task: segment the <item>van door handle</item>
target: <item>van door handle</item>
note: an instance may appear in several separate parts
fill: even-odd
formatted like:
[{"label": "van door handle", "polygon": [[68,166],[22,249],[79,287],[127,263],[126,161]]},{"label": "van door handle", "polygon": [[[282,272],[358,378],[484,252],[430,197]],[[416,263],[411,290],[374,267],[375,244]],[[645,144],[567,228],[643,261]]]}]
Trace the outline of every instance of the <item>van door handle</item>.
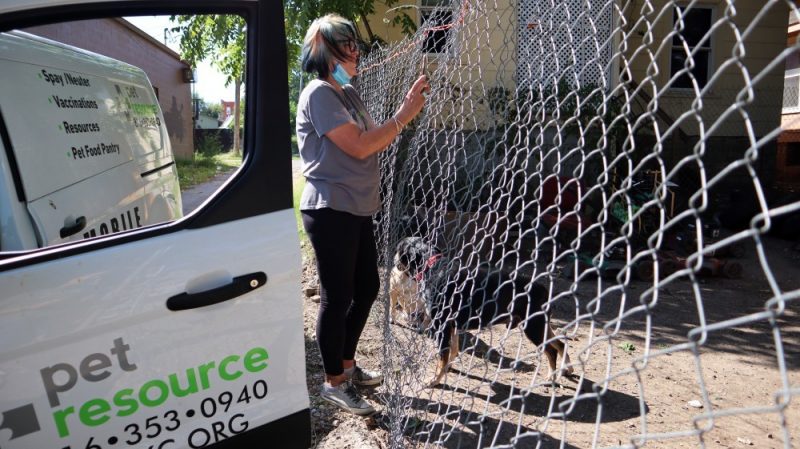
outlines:
[{"label": "van door handle", "polygon": [[185,292],[171,297],[167,299],[166,304],[167,308],[172,311],[176,311],[185,310],[209,306],[232,299],[261,287],[267,283],[267,275],[262,272],[257,272],[234,278],[229,284],[198,293],[190,294]]},{"label": "van door handle", "polygon": [[74,224],[69,226],[65,226],[60,229],[60,237],[65,238],[75,234],[79,232],[85,228],[87,222],[85,216],[81,216],[76,219]]}]

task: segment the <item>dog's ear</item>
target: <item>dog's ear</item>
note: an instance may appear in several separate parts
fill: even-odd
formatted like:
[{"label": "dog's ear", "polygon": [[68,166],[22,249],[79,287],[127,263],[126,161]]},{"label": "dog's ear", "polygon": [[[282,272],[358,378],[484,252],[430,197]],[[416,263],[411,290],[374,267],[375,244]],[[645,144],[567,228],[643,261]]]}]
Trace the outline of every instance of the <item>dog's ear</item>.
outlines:
[{"label": "dog's ear", "polygon": [[395,267],[402,270],[404,268],[400,265],[402,265],[402,263],[398,254],[396,252],[393,257],[393,263],[394,267]]},{"label": "dog's ear", "polygon": [[395,258],[395,264],[400,269],[412,273],[417,273],[422,269],[429,258],[436,254],[440,254],[439,250],[425,242],[423,238],[419,237],[408,237],[403,239],[398,243]]},{"label": "dog's ear", "polygon": [[432,256],[431,247],[421,238],[416,237],[409,239],[408,258],[409,269],[413,272],[418,272],[423,269],[423,267],[428,259]]},{"label": "dog's ear", "polygon": [[409,267],[409,249],[410,245],[409,238],[404,238],[398,243],[394,260],[395,264],[397,268],[403,271],[408,271]]},{"label": "dog's ear", "polygon": [[401,255],[399,252],[394,255],[393,264],[394,262],[394,267],[403,272],[409,272],[409,259],[407,255]]}]

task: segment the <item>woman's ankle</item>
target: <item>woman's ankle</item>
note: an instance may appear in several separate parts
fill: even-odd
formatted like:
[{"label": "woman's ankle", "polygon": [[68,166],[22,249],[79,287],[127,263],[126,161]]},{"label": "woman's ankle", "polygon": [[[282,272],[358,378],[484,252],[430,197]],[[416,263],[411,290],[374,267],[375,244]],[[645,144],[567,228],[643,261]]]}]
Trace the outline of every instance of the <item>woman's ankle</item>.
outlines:
[{"label": "woman's ankle", "polygon": [[349,377],[344,373],[338,375],[328,375],[326,374],[325,378],[325,382],[333,387],[335,387],[347,381]]}]

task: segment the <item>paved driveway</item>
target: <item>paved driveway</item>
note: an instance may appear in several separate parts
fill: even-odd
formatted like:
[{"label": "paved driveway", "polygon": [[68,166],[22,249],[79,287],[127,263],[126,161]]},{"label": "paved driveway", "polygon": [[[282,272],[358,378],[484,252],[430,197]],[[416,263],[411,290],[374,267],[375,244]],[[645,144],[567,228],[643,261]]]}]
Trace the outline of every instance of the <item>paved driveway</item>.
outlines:
[{"label": "paved driveway", "polygon": [[[236,170],[218,174],[208,182],[196,185],[186,190],[182,191],[182,196],[183,214],[185,215],[194,210],[204,202],[207,198],[221,187],[224,183]],[[300,170],[301,164],[298,159],[292,159],[292,171],[293,179],[301,176]]]},{"label": "paved driveway", "polygon": [[185,215],[194,210],[223,185],[226,180],[236,171],[232,170],[228,172],[218,174],[208,182],[196,185],[186,190],[182,191],[182,200],[183,214]]}]

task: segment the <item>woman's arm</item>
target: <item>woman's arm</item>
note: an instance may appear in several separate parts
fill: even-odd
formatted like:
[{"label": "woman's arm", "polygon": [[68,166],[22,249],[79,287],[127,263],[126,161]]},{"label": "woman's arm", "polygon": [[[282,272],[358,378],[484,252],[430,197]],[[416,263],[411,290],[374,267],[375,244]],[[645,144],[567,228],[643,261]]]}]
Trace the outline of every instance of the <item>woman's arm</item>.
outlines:
[{"label": "woman's arm", "polygon": [[347,154],[357,159],[363,159],[386,148],[394,139],[399,134],[400,130],[392,119],[382,125],[367,131],[362,131],[359,127],[352,123],[348,123],[340,126],[332,130],[327,133],[328,138]]},{"label": "woman's arm", "polygon": [[389,120],[383,124],[367,131],[363,131],[353,123],[346,123],[327,132],[326,136],[335,144],[347,154],[358,159],[364,159],[385,149],[397,136],[405,125],[416,117],[423,107],[425,99],[422,92],[429,89],[426,77],[422,76],[416,81],[407,94],[403,103],[395,115]]}]

